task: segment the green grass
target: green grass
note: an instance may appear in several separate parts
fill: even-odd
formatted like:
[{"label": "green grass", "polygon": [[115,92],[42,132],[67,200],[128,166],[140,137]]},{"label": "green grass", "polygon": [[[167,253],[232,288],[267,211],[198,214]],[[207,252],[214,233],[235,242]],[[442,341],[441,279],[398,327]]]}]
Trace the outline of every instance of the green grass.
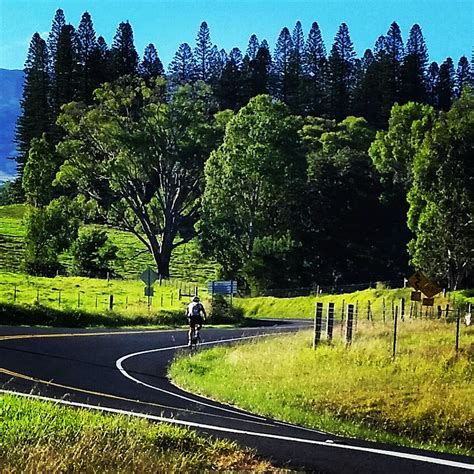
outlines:
[{"label": "green grass", "polygon": [[[24,205],[13,205],[9,206],[0,206],[0,270],[17,272],[21,271],[24,248],[25,228],[22,220],[24,212]],[[112,228],[106,228],[111,240],[119,249],[117,262],[114,266],[114,271],[121,277],[135,279],[149,266],[155,267],[153,258],[138,239],[132,234]],[[173,253],[170,265],[170,272],[172,278],[190,282],[202,283],[216,278],[217,268],[216,263],[205,259],[200,255],[196,241],[192,241],[187,244],[176,248]],[[71,262],[71,257],[67,252],[60,256],[60,262],[64,266],[66,273],[70,272]]]},{"label": "green grass", "polygon": [[235,470],[268,470],[272,467],[268,462],[258,459],[251,451],[240,448],[236,443],[199,436],[193,431],[164,424],[153,424],[143,420],[115,415],[104,415],[96,412],[66,408],[50,403],[6,395],[0,397],[0,459],[1,471],[12,473],[35,472],[192,472]]},{"label": "green grass", "polygon": [[[161,286],[155,282],[155,293],[148,308],[148,298],[144,296],[144,283],[138,280],[105,280],[77,277],[57,277],[53,278],[35,277],[17,273],[0,272],[0,324],[20,324],[43,325],[75,327],[102,326],[114,327],[144,325],[180,325],[185,323],[184,308],[190,298],[179,299],[179,282],[174,282],[174,286]],[[109,305],[111,295],[113,295],[113,307],[111,312]],[[190,285],[182,288],[189,292],[194,288]]]},{"label": "green grass", "polygon": [[[314,318],[315,302],[322,302],[326,312],[327,304],[332,301],[335,305],[335,319],[340,319],[348,304],[353,304],[357,309],[357,315],[359,319],[368,319],[368,306],[370,301],[371,318],[377,320],[383,320],[383,303],[385,303],[385,316],[386,320],[392,319],[392,304],[399,307],[401,298],[405,298],[405,314],[409,318],[411,305],[410,298],[411,289],[381,289],[368,289],[347,294],[327,295],[287,298],[266,297],[234,298],[234,304],[244,310],[245,316],[263,318]],[[474,293],[471,289],[449,293],[445,298],[441,294],[435,298],[434,309],[434,315],[437,316],[437,308],[439,304],[444,311],[449,303],[451,310],[457,305],[469,302],[474,303]],[[422,311],[423,316],[430,315],[430,310],[424,307]],[[416,316],[419,316],[421,308],[418,304],[416,311]],[[415,317],[415,306],[412,310],[412,317]]]},{"label": "green grass", "polygon": [[266,338],[257,342],[229,347],[218,347],[204,351],[191,358],[186,356],[175,361],[170,370],[173,381],[189,390],[268,416],[336,433],[393,443],[455,453],[473,454],[472,441],[474,434],[474,363],[474,326],[461,328],[461,352],[456,356],[454,350],[455,324],[434,320],[407,320],[399,323],[398,352],[395,360],[391,360],[392,338],[392,324],[374,323],[359,321],[353,345],[347,349],[343,343],[337,326],[335,342],[331,345],[324,342],[315,350],[311,349],[312,333],[307,331],[293,335]]}]

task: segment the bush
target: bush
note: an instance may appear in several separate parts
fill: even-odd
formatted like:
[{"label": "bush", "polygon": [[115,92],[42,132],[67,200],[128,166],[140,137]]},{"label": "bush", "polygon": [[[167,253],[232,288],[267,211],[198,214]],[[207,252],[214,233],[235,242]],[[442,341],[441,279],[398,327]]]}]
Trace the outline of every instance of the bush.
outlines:
[{"label": "bush", "polygon": [[211,304],[210,319],[213,324],[227,323],[232,324],[243,322],[244,318],[244,312],[242,308],[233,306],[221,295],[217,295],[212,298]]},{"label": "bush", "polygon": [[81,229],[78,237],[71,247],[71,253],[73,257],[73,271],[75,275],[106,278],[107,273],[112,273],[112,264],[117,258],[118,247],[112,244],[109,240],[106,231],[99,229]]}]

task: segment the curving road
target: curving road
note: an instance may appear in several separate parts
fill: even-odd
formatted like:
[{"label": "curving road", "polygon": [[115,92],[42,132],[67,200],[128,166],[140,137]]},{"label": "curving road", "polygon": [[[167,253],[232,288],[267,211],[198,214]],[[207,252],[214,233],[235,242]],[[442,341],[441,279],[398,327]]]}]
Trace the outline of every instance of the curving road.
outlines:
[{"label": "curving road", "polygon": [[[325,473],[453,473],[474,472],[474,458],[443,454],[345,438],[280,422],[259,416],[185,392],[172,385],[166,375],[168,365],[178,351],[186,350],[187,334],[184,330],[158,331],[74,330],[0,327],[0,387],[5,391],[57,400],[64,404],[140,416],[156,421],[166,421],[190,427],[215,436],[236,440],[243,445],[255,448],[260,455],[271,459],[278,465]],[[206,340],[205,344],[232,343],[243,339],[259,337],[278,332],[294,331],[304,326],[308,328],[309,322],[293,320],[267,322],[267,326],[247,329],[206,329],[203,334]]]}]

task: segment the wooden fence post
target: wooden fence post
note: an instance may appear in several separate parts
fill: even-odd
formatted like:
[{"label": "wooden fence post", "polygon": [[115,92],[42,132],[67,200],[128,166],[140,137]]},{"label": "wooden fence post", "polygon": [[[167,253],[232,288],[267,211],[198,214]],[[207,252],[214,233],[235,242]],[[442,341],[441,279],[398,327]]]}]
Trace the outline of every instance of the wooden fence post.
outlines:
[{"label": "wooden fence post", "polygon": [[354,313],[354,305],[350,303],[347,307],[346,328],[346,345],[350,345],[352,342],[353,325]]},{"label": "wooden fence post", "polygon": [[456,330],[455,346],[456,354],[458,353],[459,349],[459,344],[460,326],[460,314],[461,310],[459,308],[457,311]]},{"label": "wooden fence post", "polygon": [[316,348],[320,340],[321,334],[322,321],[323,303],[322,303],[317,302],[315,308],[314,329],[313,348]]},{"label": "wooden fence post", "polygon": [[395,359],[396,353],[397,332],[398,314],[398,306],[395,307],[394,318],[394,324],[393,339],[393,343],[392,358]]},{"label": "wooden fence post", "polygon": [[109,310],[111,311],[113,310],[114,302],[114,297],[113,295],[109,295]]},{"label": "wooden fence post", "polygon": [[385,298],[383,298],[382,301],[382,314],[383,322],[385,325],[386,319],[386,305]]},{"label": "wooden fence post", "polygon": [[401,321],[404,321],[405,317],[405,298],[402,297],[400,300],[400,317]]},{"label": "wooden fence post", "polygon": [[334,318],[334,309],[335,305],[334,303],[330,303],[328,304],[327,315],[327,326],[326,331],[327,329],[327,337],[328,341],[331,341],[333,336]]},{"label": "wooden fence post", "polygon": [[345,305],[345,301],[343,298],[342,302],[341,317],[341,338],[343,337],[344,321]]}]

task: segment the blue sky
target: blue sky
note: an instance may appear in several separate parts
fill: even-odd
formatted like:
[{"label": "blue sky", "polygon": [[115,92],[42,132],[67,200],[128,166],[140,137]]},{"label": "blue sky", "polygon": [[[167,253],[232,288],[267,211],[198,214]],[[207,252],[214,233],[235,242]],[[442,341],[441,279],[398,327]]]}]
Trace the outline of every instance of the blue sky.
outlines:
[{"label": "blue sky", "polygon": [[386,33],[392,20],[401,26],[404,42],[412,25],[418,22],[423,31],[431,60],[441,62],[450,55],[456,64],[461,54],[470,58],[474,34],[474,0],[276,0],[272,1],[246,0],[114,0],[0,0],[0,68],[23,69],[29,42],[33,33],[38,32],[45,38],[51,26],[52,19],[57,8],[64,9],[67,21],[77,26],[83,12],[87,10],[91,14],[97,34],[104,36],[110,46],[118,24],[122,21],[129,20],[133,27],[136,46],[140,56],[148,43],[154,43],[164,64],[168,64],[180,43],[187,42],[194,46],[197,31],[202,21],[207,21],[210,29],[212,42],[227,50],[235,46],[245,51],[250,35],[256,33],[260,41],[266,38],[272,51],[280,30],[285,26],[292,30],[296,21],[300,19],[306,36],[313,20],[319,23],[328,52],[341,22],[347,22],[357,54],[361,56],[366,48],[371,48],[379,35]]}]

